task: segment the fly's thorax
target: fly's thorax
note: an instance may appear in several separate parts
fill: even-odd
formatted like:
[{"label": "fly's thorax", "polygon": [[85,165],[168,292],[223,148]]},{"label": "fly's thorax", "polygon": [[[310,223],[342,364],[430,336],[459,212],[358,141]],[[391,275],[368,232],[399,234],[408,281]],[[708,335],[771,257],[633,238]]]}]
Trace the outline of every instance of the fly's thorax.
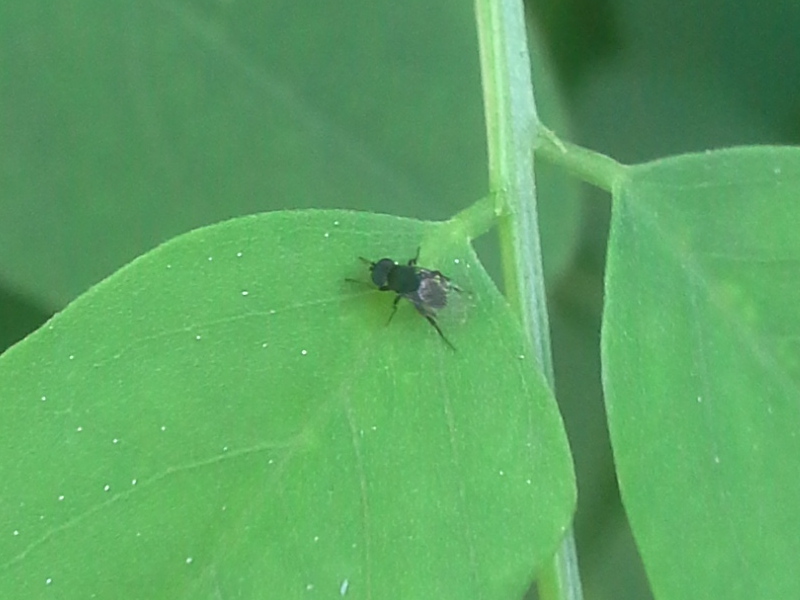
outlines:
[{"label": "fly's thorax", "polygon": [[389,271],[386,285],[383,289],[391,290],[403,295],[415,294],[420,287],[422,280],[421,272],[425,270],[413,266],[401,265],[395,265],[393,269]]}]

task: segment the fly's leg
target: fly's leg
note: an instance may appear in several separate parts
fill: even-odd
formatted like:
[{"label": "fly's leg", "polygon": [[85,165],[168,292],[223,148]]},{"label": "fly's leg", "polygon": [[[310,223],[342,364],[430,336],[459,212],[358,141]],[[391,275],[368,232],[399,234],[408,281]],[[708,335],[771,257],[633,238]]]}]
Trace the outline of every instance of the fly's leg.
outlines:
[{"label": "fly's leg", "polygon": [[430,324],[434,327],[441,338],[454,352],[456,349],[450,341],[446,338],[438,324],[435,319],[435,318],[429,315],[424,315]]},{"label": "fly's leg", "polygon": [[398,294],[395,298],[393,304],[393,308],[389,318],[387,321],[387,326],[390,324],[397,310],[398,304],[402,296]]},{"label": "fly's leg", "polygon": [[409,260],[408,263],[409,266],[415,266],[417,263],[419,256],[421,247],[419,246],[418,246],[415,257]]}]

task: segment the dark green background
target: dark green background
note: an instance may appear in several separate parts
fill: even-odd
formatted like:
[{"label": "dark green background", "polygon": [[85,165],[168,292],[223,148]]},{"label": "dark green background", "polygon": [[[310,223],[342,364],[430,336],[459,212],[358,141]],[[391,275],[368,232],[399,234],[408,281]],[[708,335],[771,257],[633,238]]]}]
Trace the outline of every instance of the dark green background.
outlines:
[{"label": "dark green background", "polygon": [[[153,246],[190,229],[236,215],[293,207],[345,207],[436,219],[445,218],[486,192],[485,139],[472,6],[470,2],[352,2],[324,8],[288,2],[255,3],[190,1],[129,3],[88,0],[67,5],[38,0],[3,4],[0,15],[0,345],[9,346],[94,283]],[[800,134],[800,6],[793,2],[706,2],[549,0],[536,5],[535,18],[545,51],[541,58],[561,84],[561,109],[570,119],[570,133],[551,116],[544,119],[563,135],[624,162],[636,162],[680,152],[751,143],[796,143]],[[568,251],[559,243],[572,238],[564,197],[543,197],[544,253],[549,264],[550,306],[558,393],[575,455],[580,493],[576,532],[586,598],[646,598],[649,592],[618,500],[600,390],[599,331],[608,202],[599,192],[586,190],[581,235]],[[479,247],[489,267],[498,263],[490,241]],[[539,89],[539,105],[553,99]]]}]

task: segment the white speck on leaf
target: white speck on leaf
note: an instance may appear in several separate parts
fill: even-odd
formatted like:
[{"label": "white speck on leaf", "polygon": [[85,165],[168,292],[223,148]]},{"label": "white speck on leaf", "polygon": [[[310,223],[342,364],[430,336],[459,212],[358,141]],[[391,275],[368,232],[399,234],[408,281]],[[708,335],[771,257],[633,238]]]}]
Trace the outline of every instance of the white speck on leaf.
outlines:
[{"label": "white speck on leaf", "polygon": [[110,489],[110,485],[106,484],[103,489],[104,489],[105,492],[108,492]]},{"label": "white speck on leaf", "polygon": [[347,592],[349,585],[349,580],[345,578],[340,586],[340,594],[341,596],[345,596]]},{"label": "white speck on leaf", "polygon": [[161,432],[166,431],[166,426],[164,425],[163,424],[160,428]]},{"label": "white speck on leaf", "polygon": [[46,396],[42,395],[44,396],[41,396],[41,401],[44,402],[46,401]]},{"label": "white speck on leaf", "polygon": [[50,585],[52,582],[52,578],[47,578],[45,582],[47,584],[45,585]]},{"label": "white speck on leaf", "polygon": [[193,558],[191,557],[187,557],[185,561],[186,564],[188,565],[193,563]]},{"label": "white speck on leaf", "polygon": [[303,356],[307,355],[307,350],[303,349],[301,352],[301,353]]},{"label": "white speck on leaf", "polygon": [[250,293],[246,290],[244,290],[241,292],[242,296],[248,296],[249,294]]},{"label": "white speck on leaf", "polygon": [[64,495],[60,495],[58,498],[59,501],[63,501],[65,497]]},{"label": "white speck on leaf", "polygon": [[242,255],[243,255],[241,251],[237,252],[236,256],[238,257],[242,257]]},{"label": "white speck on leaf", "polygon": [[133,478],[135,479],[132,479],[131,484],[135,486],[137,483],[137,479]]}]

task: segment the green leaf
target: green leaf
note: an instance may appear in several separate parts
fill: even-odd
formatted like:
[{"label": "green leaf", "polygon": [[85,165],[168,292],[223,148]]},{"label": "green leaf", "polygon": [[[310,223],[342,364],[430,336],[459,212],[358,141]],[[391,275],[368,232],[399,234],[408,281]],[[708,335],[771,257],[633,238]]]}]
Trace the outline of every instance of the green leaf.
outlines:
[{"label": "green leaf", "polygon": [[[0,357],[0,388],[5,412],[0,424],[0,597],[9,598],[59,597],[230,598],[366,598],[518,598],[569,525],[575,501],[573,473],[564,431],[553,397],[527,355],[519,326],[467,243],[452,225],[341,211],[276,212],[235,220],[186,234],[141,257],[79,298],[41,329]],[[408,259],[421,244],[420,265],[443,270],[469,296],[464,319],[441,320],[457,351],[450,349],[405,300],[388,327],[393,295],[345,279],[368,280],[369,273],[357,257]]]},{"label": "green leaf", "polygon": [[607,271],[607,294],[603,330],[604,382],[610,429],[623,499],[655,594],[659,598],[800,598],[800,582],[795,573],[800,546],[797,525],[800,520],[800,287],[796,282],[800,261],[800,150],[793,148],[743,148],[681,157],[634,167],[615,191]]}]

